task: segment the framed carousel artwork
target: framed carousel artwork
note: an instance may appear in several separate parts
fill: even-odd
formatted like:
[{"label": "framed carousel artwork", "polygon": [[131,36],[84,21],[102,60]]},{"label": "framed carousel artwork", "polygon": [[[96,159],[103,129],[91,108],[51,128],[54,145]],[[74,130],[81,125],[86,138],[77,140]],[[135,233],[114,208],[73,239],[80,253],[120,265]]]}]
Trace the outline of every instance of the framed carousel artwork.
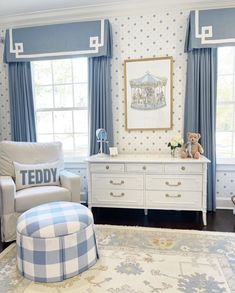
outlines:
[{"label": "framed carousel artwork", "polygon": [[128,130],[164,130],[172,128],[172,93],[173,89],[172,80],[173,75],[172,71],[173,57],[161,57],[157,58],[135,59],[125,60],[125,86],[126,128]]}]

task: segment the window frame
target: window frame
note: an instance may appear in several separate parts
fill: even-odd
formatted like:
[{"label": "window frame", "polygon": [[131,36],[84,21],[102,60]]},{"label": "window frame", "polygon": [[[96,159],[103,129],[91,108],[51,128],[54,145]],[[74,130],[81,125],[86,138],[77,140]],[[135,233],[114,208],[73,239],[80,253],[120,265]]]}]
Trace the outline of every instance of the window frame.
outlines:
[{"label": "window frame", "polygon": [[[218,81],[220,77],[224,77],[228,76],[232,77],[232,100],[230,101],[218,101],[218,82],[217,85],[217,95],[216,114],[218,111],[218,107],[231,105],[233,107],[232,120],[232,126],[230,131],[221,131],[216,129],[216,135],[217,137],[217,133],[231,133],[232,137],[232,143],[231,148],[232,146],[231,153],[232,157],[221,157],[217,155],[217,142],[216,145],[216,150],[217,164],[235,164],[235,47],[232,49],[234,50],[233,55],[233,64],[232,68],[233,68],[231,73],[222,73],[220,74],[218,69],[218,71],[217,75]],[[218,55],[218,65],[219,63],[219,53]],[[216,115],[216,119],[217,121],[217,117]],[[220,48],[217,49],[220,50]],[[218,68],[219,69],[219,65]]]},{"label": "window frame", "polygon": [[[37,138],[38,138],[38,135],[52,135],[54,141],[58,141],[58,139],[55,139],[56,135],[72,135],[73,143],[73,151],[68,151],[64,150],[64,156],[65,162],[72,162],[76,161],[83,162],[85,158],[89,155],[89,126],[86,132],[76,132],[75,130],[74,111],[78,111],[83,110],[87,111],[87,126],[88,124],[88,91],[89,87],[88,80],[88,75],[87,78],[87,82],[81,81],[83,82],[74,82],[74,76],[73,71],[74,67],[73,60],[80,59],[79,58],[73,58],[59,59],[62,60],[70,60],[71,64],[71,78],[72,76],[71,82],[67,82],[55,83],[54,78],[53,62],[58,59],[44,60],[50,62],[51,73],[52,77],[51,83],[43,84],[36,84],[34,77],[34,63],[41,61],[37,61],[31,62],[32,74],[32,83],[34,102]],[[71,84],[72,88],[72,95],[73,107],[56,107],[55,102],[55,87],[60,86],[66,86]],[[55,132],[54,113],[58,112],[67,112],[72,113],[72,117],[71,121],[72,125],[72,132]],[[47,107],[37,108],[36,103],[36,90],[37,86],[44,87],[50,86],[52,88],[53,102],[53,107]],[[39,133],[38,128],[37,113],[47,113],[51,113],[52,117],[52,132],[44,133]],[[75,106],[75,94],[74,85],[80,85],[83,84],[87,85],[87,106]],[[75,140],[75,135],[87,135],[87,143],[86,154],[80,154],[76,151],[75,146],[76,145]],[[88,73],[88,58],[82,57],[82,58],[87,60],[87,75]]]}]

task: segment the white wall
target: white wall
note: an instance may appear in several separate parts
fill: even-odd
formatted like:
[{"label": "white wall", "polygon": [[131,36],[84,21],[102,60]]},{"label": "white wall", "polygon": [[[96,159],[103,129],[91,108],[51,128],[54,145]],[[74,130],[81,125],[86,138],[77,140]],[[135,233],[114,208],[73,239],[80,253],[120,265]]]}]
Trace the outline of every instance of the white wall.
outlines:
[{"label": "white wall", "polygon": [[[176,134],[182,134],[183,126],[183,110],[185,91],[186,67],[186,60],[187,56],[184,52],[184,43],[187,19],[189,12],[188,10],[179,10],[173,9],[149,14],[112,17],[110,19],[112,25],[114,52],[112,62],[112,90],[113,108],[114,136],[115,144],[118,148],[120,153],[150,153],[169,152],[167,144],[172,136]],[[156,57],[161,57],[164,56],[172,56],[174,60],[173,69],[173,130],[165,131],[133,131],[129,132],[125,130],[125,106],[124,83],[124,59],[130,59]],[[6,67],[0,59],[0,139],[10,139],[10,122],[9,105],[8,84]],[[217,198],[220,206],[231,206],[229,199],[232,193],[235,194],[235,180],[226,178],[233,178],[234,174],[233,171],[222,171],[217,172]],[[82,187],[83,193],[87,193],[86,176],[86,172],[83,165],[72,164],[67,167],[82,176]],[[0,54],[2,57],[3,45],[0,43]],[[4,35],[4,30],[0,30],[0,37]]]}]

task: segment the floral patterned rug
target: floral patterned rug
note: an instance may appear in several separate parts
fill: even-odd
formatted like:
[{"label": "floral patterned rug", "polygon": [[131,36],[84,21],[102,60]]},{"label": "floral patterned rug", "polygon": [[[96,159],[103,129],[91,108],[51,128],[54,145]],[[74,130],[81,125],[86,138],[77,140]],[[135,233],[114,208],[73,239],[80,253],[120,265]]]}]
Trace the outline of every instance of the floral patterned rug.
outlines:
[{"label": "floral patterned rug", "polygon": [[13,244],[0,254],[0,293],[61,293],[76,293],[80,292],[97,293],[143,293],[154,292],[175,293],[179,292],[196,293],[212,293],[235,292],[235,233],[223,233],[188,230],[178,230],[134,227],[96,225],[96,229],[100,258],[94,267],[80,275],[60,283],[46,284],[34,283],[22,277],[16,269],[15,244]]}]

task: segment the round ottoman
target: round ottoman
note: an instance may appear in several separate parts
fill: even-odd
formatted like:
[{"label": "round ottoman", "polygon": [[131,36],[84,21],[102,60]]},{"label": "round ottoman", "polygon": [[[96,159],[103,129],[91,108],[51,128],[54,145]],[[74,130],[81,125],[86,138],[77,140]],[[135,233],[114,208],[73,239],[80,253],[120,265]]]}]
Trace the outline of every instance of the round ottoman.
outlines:
[{"label": "round ottoman", "polygon": [[57,282],[74,276],[86,270],[97,262],[98,254],[93,226],[93,217],[91,211],[81,204],[61,201],[44,204],[29,210],[24,213],[18,218],[17,227],[17,262],[19,271],[27,278],[36,282]]}]

